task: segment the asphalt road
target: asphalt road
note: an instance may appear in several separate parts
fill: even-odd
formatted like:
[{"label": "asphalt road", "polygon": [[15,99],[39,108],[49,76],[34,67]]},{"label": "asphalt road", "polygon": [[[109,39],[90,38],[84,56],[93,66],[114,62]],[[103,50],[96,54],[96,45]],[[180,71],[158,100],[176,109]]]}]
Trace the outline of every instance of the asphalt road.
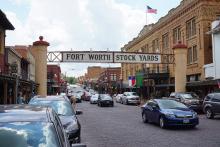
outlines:
[{"label": "asphalt road", "polygon": [[162,129],[158,126],[154,124],[144,124],[142,121],[140,111],[140,107],[136,106],[129,106],[115,103],[115,107],[99,107],[96,105],[92,105],[87,102],[77,103],[77,109],[83,110],[83,114],[78,117],[82,126],[82,142],[87,144],[88,147],[220,147],[220,117],[213,120],[208,120],[204,115],[200,115],[200,124],[194,129]]}]

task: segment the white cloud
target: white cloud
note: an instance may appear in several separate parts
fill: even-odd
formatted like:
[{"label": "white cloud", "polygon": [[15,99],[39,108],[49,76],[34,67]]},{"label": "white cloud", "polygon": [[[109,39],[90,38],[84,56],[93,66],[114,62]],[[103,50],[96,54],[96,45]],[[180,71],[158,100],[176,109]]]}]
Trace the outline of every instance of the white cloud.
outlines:
[{"label": "white cloud", "polygon": [[[8,17],[17,30],[8,33],[7,41],[9,45],[22,44],[31,44],[38,39],[38,36],[43,35],[44,37],[50,44],[49,51],[62,50],[70,50],[71,48],[74,50],[88,50],[91,48],[94,50],[105,50],[108,48],[111,50],[117,50],[119,51],[122,46],[135,37],[142,28],[146,21],[145,19],[146,15],[143,11],[126,4],[116,2],[115,0],[62,0],[64,1],[56,0],[34,0],[29,1],[30,13],[25,21],[18,20],[15,12],[7,12]],[[74,66],[75,70],[74,72],[67,72],[77,76],[82,75],[86,70],[87,64],[61,64],[62,71],[68,71],[69,66]],[[15,1],[20,5],[21,0]],[[149,18],[149,22],[153,22],[152,18]]]}]

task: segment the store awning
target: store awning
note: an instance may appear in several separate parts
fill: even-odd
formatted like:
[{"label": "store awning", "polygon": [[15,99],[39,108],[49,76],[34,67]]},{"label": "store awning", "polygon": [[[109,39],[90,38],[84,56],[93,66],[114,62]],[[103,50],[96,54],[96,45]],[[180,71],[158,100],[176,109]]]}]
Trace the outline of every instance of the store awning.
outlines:
[{"label": "store awning", "polygon": [[218,85],[217,80],[207,80],[203,81],[199,81],[189,82],[185,85],[189,87],[194,86],[214,86]]}]

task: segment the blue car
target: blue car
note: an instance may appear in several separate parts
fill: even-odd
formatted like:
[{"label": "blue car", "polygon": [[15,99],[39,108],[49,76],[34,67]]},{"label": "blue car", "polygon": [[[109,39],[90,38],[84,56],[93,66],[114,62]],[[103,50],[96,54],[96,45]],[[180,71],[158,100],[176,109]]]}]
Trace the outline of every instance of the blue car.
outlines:
[{"label": "blue car", "polygon": [[188,108],[188,107],[181,103],[173,100],[165,99],[154,99],[150,100],[145,104],[141,107],[142,111],[142,119],[144,123],[151,122],[153,122],[159,124],[161,128],[165,128],[171,126],[189,126],[193,128],[197,126],[199,123],[199,119],[196,112]]}]

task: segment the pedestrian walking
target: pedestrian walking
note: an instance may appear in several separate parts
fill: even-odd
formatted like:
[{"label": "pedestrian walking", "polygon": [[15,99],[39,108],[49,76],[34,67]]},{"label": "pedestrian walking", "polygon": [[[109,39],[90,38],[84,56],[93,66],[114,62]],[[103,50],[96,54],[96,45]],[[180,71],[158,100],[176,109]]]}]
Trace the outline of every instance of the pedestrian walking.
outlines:
[{"label": "pedestrian walking", "polygon": [[24,98],[22,96],[22,92],[19,92],[17,98],[16,99],[16,103],[19,104],[24,104]]},{"label": "pedestrian walking", "polygon": [[74,95],[72,95],[70,99],[71,102],[74,109],[75,109],[76,105],[76,99]]}]

